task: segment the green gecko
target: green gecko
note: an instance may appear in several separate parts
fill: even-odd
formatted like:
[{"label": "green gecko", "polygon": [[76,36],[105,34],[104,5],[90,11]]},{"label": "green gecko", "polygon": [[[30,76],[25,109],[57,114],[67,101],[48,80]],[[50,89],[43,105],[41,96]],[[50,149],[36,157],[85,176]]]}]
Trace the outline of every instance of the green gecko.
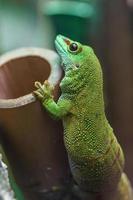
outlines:
[{"label": "green gecko", "polygon": [[[103,194],[103,199],[108,200],[129,200],[133,199],[131,186],[126,175],[123,171],[124,165],[124,157],[123,152],[113,132],[113,130],[107,121],[104,108],[103,89],[103,80],[101,66],[92,48],[81,44],[61,35],[56,36],[55,45],[62,61],[62,65],[65,75],[60,84],[61,92],[62,92],[57,103],[53,100],[52,92],[54,88],[46,80],[42,86],[40,82],[35,83],[36,88],[39,89],[34,93],[42,102],[42,104],[51,115],[58,119],[62,119],[64,130],[64,142],[68,154],[72,175],[79,187],[83,190],[94,195]],[[105,193],[111,196],[104,198]]]}]

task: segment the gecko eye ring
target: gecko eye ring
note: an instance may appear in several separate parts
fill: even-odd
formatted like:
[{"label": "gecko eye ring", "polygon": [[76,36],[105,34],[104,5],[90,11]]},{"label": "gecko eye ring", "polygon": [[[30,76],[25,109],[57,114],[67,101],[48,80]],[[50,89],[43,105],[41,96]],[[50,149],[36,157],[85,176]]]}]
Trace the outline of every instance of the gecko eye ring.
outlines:
[{"label": "gecko eye ring", "polygon": [[68,51],[71,53],[76,54],[80,52],[81,52],[82,49],[76,42],[72,42],[68,47]]},{"label": "gecko eye ring", "polygon": [[74,43],[72,43],[68,46],[68,50],[70,53],[77,54],[79,52],[79,48],[78,44],[73,42]]},{"label": "gecko eye ring", "polygon": [[74,52],[73,51],[75,52],[76,51],[78,50],[78,45],[75,43],[71,43],[69,47],[70,51]]}]

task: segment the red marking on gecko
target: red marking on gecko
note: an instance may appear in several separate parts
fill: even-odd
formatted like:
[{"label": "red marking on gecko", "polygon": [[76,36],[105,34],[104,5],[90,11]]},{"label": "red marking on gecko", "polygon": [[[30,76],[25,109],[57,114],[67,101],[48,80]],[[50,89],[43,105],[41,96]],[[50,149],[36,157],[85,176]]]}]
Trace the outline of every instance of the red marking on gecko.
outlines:
[{"label": "red marking on gecko", "polygon": [[68,45],[70,45],[71,42],[69,41],[71,40],[65,39],[64,38],[64,42]]}]

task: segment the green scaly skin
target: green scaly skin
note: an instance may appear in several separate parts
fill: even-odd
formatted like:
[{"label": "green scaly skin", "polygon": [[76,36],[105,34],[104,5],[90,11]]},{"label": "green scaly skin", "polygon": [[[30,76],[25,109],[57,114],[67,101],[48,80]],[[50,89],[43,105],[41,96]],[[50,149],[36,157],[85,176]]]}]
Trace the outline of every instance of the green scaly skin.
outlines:
[{"label": "green scaly skin", "polygon": [[131,200],[131,186],[126,176],[123,171],[124,165],[124,156],[121,148],[114,134],[112,129],[107,120],[105,115],[103,95],[103,80],[101,67],[99,62],[91,47],[86,46],[60,35],[58,35],[55,41],[56,48],[62,60],[62,65],[65,75],[60,84],[62,93],[57,103],[53,99],[52,92],[53,88],[46,80],[43,86],[38,82],[34,83],[38,90],[35,93],[39,99],[41,99],[43,105],[48,112],[55,117],[63,120],[65,145],[68,153],[71,170],[74,178],[80,188],[92,194],[92,195],[103,194],[103,199],[109,199],[109,196],[104,198],[105,193],[110,194],[110,200]]}]

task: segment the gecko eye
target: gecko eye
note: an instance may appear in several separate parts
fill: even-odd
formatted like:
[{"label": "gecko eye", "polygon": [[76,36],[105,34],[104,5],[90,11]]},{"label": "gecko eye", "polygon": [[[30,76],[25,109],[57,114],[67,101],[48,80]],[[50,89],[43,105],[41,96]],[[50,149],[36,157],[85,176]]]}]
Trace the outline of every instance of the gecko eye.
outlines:
[{"label": "gecko eye", "polygon": [[80,45],[79,45],[75,42],[71,43],[68,47],[68,51],[71,53],[76,54],[80,52],[81,52],[82,49]]},{"label": "gecko eye", "polygon": [[68,46],[68,51],[73,54],[77,54],[81,52],[82,51],[82,47],[79,43],[73,42]]},{"label": "gecko eye", "polygon": [[78,50],[78,45],[75,43],[71,43],[69,47],[70,51],[74,52],[73,51],[75,52],[76,51]]}]

